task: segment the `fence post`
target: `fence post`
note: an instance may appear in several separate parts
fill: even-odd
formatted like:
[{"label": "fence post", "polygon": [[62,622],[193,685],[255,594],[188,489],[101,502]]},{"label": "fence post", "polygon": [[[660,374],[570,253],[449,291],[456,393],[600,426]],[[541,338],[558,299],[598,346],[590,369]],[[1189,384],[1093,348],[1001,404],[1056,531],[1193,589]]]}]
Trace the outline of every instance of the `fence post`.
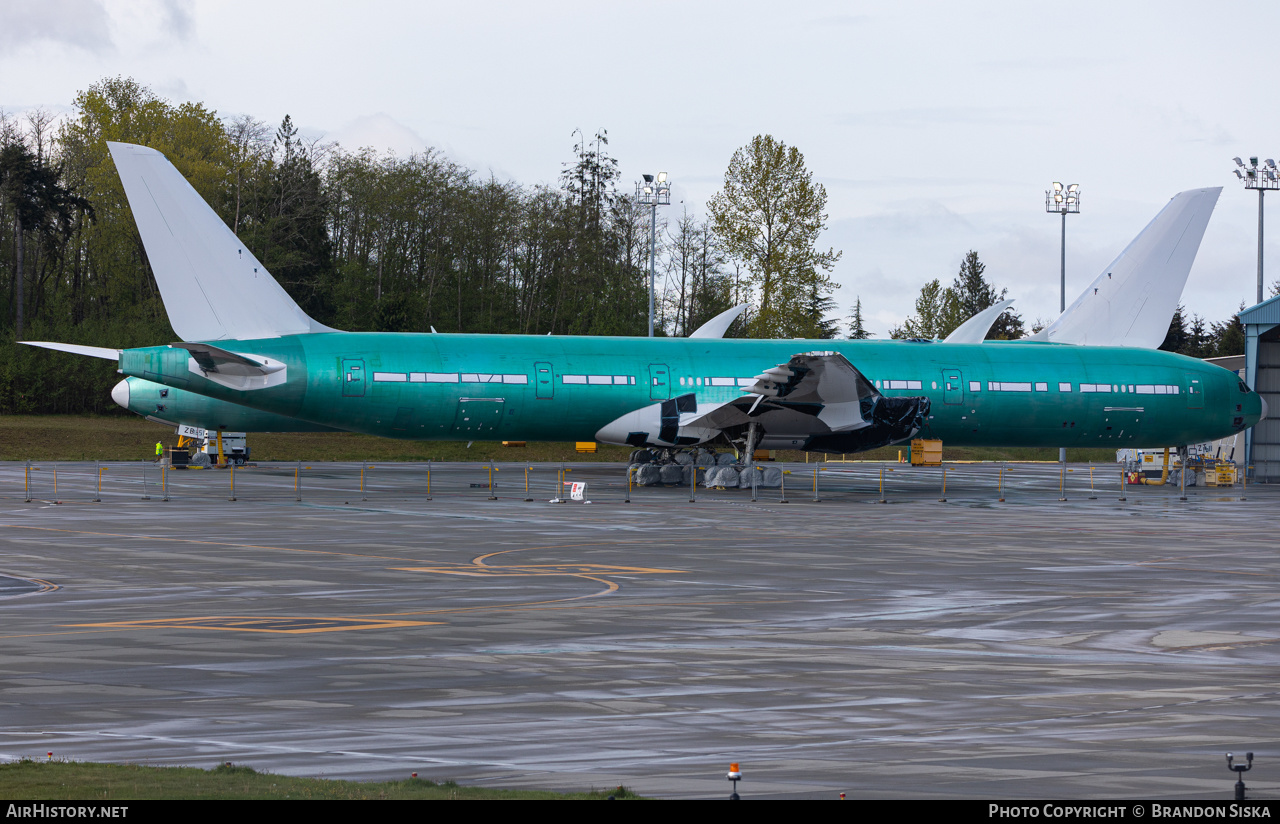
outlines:
[{"label": "fence post", "polygon": [[525,475],[525,502],[532,502],[533,499],[530,494],[529,485],[529,479],[530,465],[526,462]]},{"label": "fence post", "polygon": [[821,500],[819,496],[818,481],[818,475],[819,469],[815,467],[814,473],[813,496],[813,502],[820,502]]},{"label": "fence post", "polygon": [[1067,499],[1065,495],[1065,477],[1066,471],[1065,462],[1060,463],[1060,495],[1059,502],[1065,502]]},{"label": "fence post", "polygon": [[95,461],[95,469],[96,481],[94,502],[100,502],[101,500],[100,496],[101,490],[101,475],[102,471],[100,465],[100,461]]},{"label": "fence post", "polygon": [[142,488],[143,492],[141,500],[150,500],[150,496],[147,494],[146,477],[146,460],[140,460],[140,466],[142,477]]},{"label": "fence post", "polygon": [[1183,502],[1187,501],[1185,489],[1186,487],[1186,477],[1189,461],[1189,453],[1185,459],[1180,458],[1180,467],[1179,471],[1180,483],[1180,495],[1179,500]]},{"label": "fence post", "polygon": [[366,461],[362,461],[362,464],[360,476],[360,490],[362,494],[361,501],[367,501],[367,495],[365,487],[365,477]]},{"label": "fence post", "polygon": [[692,481],[690,489],[691,489],[689,502],[696,502],[697,472],[697,465],[695,462],[692,466],[692,476],[691,474]]},{"label": "fence post", "polygon": [[431,488],[431,476],[432,462],[429,458],[427,470],[426,487],[426,501],[432,501]]},{"label": "fence post", "polygon": [[489,464],[489,478],[488,483],[489,493],[488,500],[492,501],[497,500],[495,493],[493,476],[494,470],[492,459]]},{"label": "fence post", "polygon": [[1247,479],[1248,465],[1246,461],[1241,474],[1242,490],[1240,500],[1242,501],[1247,500],[1246,494],[1247,490]]},{"label": "fence post", "polygon": [[[629,464],[626,471],[626,482],[627,480],[626,496],[623,503],[631,503],[630,499],[632,482],[632,469]],[[527,473],[526,475],[526,491],[527,489]]]},{"label": "fence post", "polygon": [[757,472],[763,472],[764,470],[753,462],[749,467],[751,474],[751,502],[757,502],[758,497],[757,488],[758,477]]},{"label": "fence post", "polygon": [[1094,466],[1090,465],[1090,493],[1089,500],[1097,500],[1097,496],[1094,484],[1093,471],[1093,467]]},{"label": "fence post", "polygon": [[301,462],[298,460],[295,472],[295,499],[298,503],[302,501],[301,488]]},{"label": "fence post", "polygon": [[1005,499],[1003,491],[1003,475],[1006,467],[1002,465],[999,471],[998,492],[999,495],[998,502],[1005,502]]},{"label": "fence post", "polygon": [[233,460],[230,464],[230,479],[231,495],[228,500],[233,502],[237,500],[235,492],[235,463]]},{"label": "fence post", "polygon": [[887,503],[885,496],[884,474],[885,470],[884,464],[881,462],[879,485],[880,497],[878,503],[882,504]]},{"label": "fence post", "polygon": [[61,503],[58,499],[57,484],[57,465],[55,462],[53,465],[53,487],[54,497],[55,503]]},{"label": "fence post", "polygon": [[166,502],[170,501],[167,485],[167,466],[161,464],[162,477],[163,501]]},{"label": "fence post", "polygon": [[945,489],[946,483],[946,468],[944,463],[941,466],[942,471],[941,476],[941,496],[938,500],[942,503],[947,501]]},{"label": "fence post", "polygon": [[24,502],[27,503],[31,502],[30,484],[31,463],[29,459],[26,463],[24,470]]},{"label": "fence post", "polygon": [[785,475],[789,473],[785,468],[785,462],[782,468],[780,492],[780,497],[779,502],[784,504],[789,503],[785,494]]},{"label": "fence post", "polygon": [[1118,500],[1122,502],[1126,501],[1125,490],[1125,471],[1123,467],[1120,470],[1120,494]]}]

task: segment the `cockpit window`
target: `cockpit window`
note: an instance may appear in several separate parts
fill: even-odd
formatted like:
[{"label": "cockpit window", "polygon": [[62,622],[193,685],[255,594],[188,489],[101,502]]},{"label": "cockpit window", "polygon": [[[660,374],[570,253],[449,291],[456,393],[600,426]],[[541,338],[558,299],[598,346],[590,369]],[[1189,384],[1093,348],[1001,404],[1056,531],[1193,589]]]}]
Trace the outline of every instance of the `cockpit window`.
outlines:
[{"label": "cockpit window", "polygon": [[1242,381],[1238,381],[1238,385],[1239,391],[1246,394],[1250,391],[1248,386]]}]

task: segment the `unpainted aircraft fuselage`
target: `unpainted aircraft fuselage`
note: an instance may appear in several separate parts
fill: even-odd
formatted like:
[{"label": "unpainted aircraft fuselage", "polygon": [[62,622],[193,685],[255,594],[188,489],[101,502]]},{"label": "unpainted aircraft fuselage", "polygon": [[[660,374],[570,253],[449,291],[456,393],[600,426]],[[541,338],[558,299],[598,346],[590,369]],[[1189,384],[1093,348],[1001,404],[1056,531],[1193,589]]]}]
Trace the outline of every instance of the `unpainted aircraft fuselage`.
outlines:
[{"label": "unpainted aircraft fuselage", "polygon": [[[402,439],[593,440],[611,423],[632,410],[679,395],[694,395],[701,406],[738,399],[763,365],[786,362],[795,352],[821,350],[843,353],[887,397],[927,397],[931,402],[920,437],[939,438],[954,446],[1157,446],[1203,442],[1233,434],[1257,422],[1264,413],[1261,398],[1225,369],[1180,355],[1144,349],[1020,343],[947,344],[939,342],[750,340],[342,333],[328,333],[245,341],[217,341],[220,347],[285,363],[285,379],[277,385],[247,391],[226,387],[199,374],[185,349],[158,347],[124,350],[119,363],[124,374],[316,425]],[[762,446],[825,449],[802,438],[769,439]]]}]

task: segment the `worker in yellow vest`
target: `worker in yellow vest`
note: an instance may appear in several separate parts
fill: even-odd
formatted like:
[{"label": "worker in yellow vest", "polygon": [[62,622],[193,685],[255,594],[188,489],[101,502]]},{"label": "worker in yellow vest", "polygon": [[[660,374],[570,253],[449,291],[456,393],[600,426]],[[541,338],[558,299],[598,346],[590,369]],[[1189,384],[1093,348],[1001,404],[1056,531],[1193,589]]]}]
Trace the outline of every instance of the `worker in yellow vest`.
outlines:
[{"label": "worker in yellow vest", "polygon": [[163,446],[161,441],[158,441],[155,446],[155,452],[156,456],[155,461],[158,462],[161,460],[163,453]]}]

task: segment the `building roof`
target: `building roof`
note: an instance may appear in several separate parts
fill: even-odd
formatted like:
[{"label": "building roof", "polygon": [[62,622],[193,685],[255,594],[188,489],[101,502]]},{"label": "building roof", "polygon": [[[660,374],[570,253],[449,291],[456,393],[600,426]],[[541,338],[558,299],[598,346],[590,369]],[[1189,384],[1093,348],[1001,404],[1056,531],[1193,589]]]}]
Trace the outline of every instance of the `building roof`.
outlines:
[{"label": "building roof", "polygon": [[1280,324],[1280,295],[1271,298],[1245,310],[1240,313],[1240,319],[1243,324]]}]

